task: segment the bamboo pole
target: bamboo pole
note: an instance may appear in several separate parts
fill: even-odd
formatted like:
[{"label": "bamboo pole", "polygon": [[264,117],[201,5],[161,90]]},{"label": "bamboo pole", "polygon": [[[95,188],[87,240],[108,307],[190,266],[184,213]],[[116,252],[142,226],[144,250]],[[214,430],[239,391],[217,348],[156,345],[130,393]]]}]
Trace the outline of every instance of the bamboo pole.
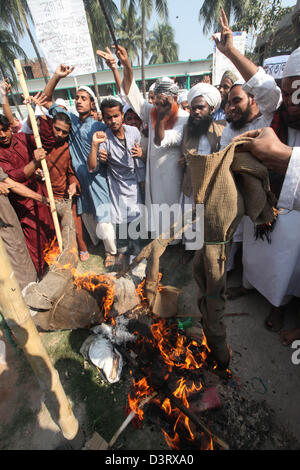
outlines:
[{"label": "bamboo pole", "polygon": [[14,335],[16,342],[24,352],[45,395],[45,403],[51,415],[60,428],[64,437],[71,442],[80,435],[78,422],[73,413],[59,378],[58,373],[54,367],[43,345],[28,308],[22,296],[19,285],[16,279],[1,236],[0,237],[0,307],[1,313]]},{"label": "bamboo pole", "polygon": [[[49,172],[45,158],[41,162],[42,169],[45,177],[45,181],[49,199],[50,204],[50,208],[53,220],[57,239],[59,247],[61,252],[63,251],[62,243],[62,239],[61,232],[56,209],[53,193]],[[30,104],[27,102],[27,108],[30,119],[34,137],[37,148],[42,148],[42,145],[40,137],[36,119],[35,114]],[[20,83],[25,99],[27,101],[29,94],[26,82],[24,76],[21,63],[19,59],[15,59],[14,62],[16,68]]]}]

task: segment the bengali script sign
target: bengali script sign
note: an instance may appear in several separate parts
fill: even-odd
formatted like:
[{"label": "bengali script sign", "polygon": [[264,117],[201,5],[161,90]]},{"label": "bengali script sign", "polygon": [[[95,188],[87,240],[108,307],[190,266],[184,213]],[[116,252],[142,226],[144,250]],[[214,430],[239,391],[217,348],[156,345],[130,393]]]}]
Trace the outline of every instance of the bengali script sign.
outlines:
[{"label": "bengali script sign", "polygon": [[[213,73],[212,77],[213,85],[219,85],[223,74],[225,71],[229,70],[233,72],[237,75],[238,79],[242,79],[241,75],[236,68],[228,58],[222,53],[218,49],[214,44],[213,59]],[[238,49],[244,56],[245,50],[247,34],[246,32],[233,32],[233,43],[236,49]],[[220,33],[217,33],[217,36],[220,40]]]},{"label": "bengali script sign", "polygon": [[36,36],[46,61],[49,72],[53,74],[57,66],[62,63],[76,67],[71,76],[87,74],[96,72],[96,64],[89,31],[83,1],[81,0],[27,0],[32,15],[36,31]]},{"label": "bengali script sign", "polygon": [[282,77],[282,73],[288,59],[289,55],[284,55],[280,56],[277,56],[265,59],[263,65],[264,70],[275,79],[276,79],[280,80]]}]

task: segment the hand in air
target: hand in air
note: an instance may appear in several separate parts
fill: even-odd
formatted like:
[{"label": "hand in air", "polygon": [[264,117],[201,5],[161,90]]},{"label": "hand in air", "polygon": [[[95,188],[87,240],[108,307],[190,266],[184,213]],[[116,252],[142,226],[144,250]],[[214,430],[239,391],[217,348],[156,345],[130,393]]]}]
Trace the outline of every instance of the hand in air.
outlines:
[{"label": "hand in air", "polygon": [[221,16],[219,20],[220,21],[221,29],[221,37],[219,40],[216,34],[213,34],[213,38],[216,44],[216,46],[223,54],[227,56],[233,48],[233,34],[231,29],[230,29],[227,17],[223,8],[221,10]]},{"label": "hand in air", "polygon": [[56,68],[55,73],[59,78],[64,78],[71,74],[73,71],[75,67],[72,67],[65,64],[61,64]]},{"label": "hand in air", "polygon": [[116,60],[112,53],[108,47],[105,47],[106,51],[98,50],[96,52],[100,57],[104,59],[107,65],[110,69],[114,69],[117,68]]}]

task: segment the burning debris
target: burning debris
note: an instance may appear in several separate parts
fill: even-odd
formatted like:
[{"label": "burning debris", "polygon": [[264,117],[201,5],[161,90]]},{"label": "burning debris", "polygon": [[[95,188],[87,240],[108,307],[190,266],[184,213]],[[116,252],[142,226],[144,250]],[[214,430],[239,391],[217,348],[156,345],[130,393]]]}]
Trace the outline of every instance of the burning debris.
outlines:
[{"label": "burning debris", "polygon": [[[116,274],[112,273],[99,275],[88,273],[79,275],[76,271],[78,259],[75,255],[76,240],[69,218],[67,224],[63,228],[64,250],[58,257],[54,242],[50,247],[46,255],[50,267],[49,272],[40,283],[28,286],[24,294],[25,300],[30,307],[35,323],[42,329],[46,330],[92,327],[98,325],[97,332],[82,349],[93,364],[100,370],[111,384],[120,379],[123,356],[132,370],[133,385],[128,397],[128,412],[136,415],[138,420],[142,421],[146,415],[156,416],[157,423],[161,428],[167,443],[171,449],[227,449],[228,445],[211,431],[198,415],[209,408],[217,408],[222,405],[216,389],[208,389],[204,376],[204,370],[214,366],[209,357],[210,352],[204,336],[201,343],[187,337],[179,330],[176,316],[179,291],[171,286],[162,286],[159,270],[159,258],[166,248],[170,240],[155,240],[145,247],[131,265],[127,273]],[[120,333],[120,317],[129,319],[126,342]],[[141,262],[146,259],[147,264]]]}]

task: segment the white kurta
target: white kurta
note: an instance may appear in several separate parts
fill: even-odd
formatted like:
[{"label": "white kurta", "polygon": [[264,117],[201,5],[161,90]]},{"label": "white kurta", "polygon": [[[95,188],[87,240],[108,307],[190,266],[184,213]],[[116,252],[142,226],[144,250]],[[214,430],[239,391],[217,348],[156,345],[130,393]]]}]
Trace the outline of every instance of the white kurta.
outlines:
[{"label": "white kurta", "polygon": [[174,221],[178,221],[181,217],[180,200],[183,171],[178,162],[181,152],[180,148],[183,135],[183,128],[187,121],[190,115],[180,108],[178,114],[178,118],[173,128],[165,131],[165,136],[160,146],[155,145],[153,124],[151,116],[153,105],[147,102],[141,94],[134,80],[126,99],[133,109],[148,126],[149,132],[146,169],[145,190],[145,203],[149,217],[149,231],[154,232],[154,237],[169,230],[170,224],[170,217],[162,217],[160,223],[158,206],[165,205],[167,214],[169,209],[174,208]]},{"label": "white kurta", "polygon": [[[286,302],[285,296],[291,295],[300,296],[300,212],[288,209],[294,208],[294,201],[292,204],[290,195],[290,204],[278,217],[273,231],[271,235],[271,245],[265,240],[256,240],[254,236],[254,225],[248,216],[242,220],[243,230],[243,284],[245,288],[255,287],[273,306],[279,306]],[[244,85],[245,90],[253,94],[261,111],[262,115],[239,131],[230,132],[232,138],[248,130],[269,126],[275,111],[280,104],[281,100],[280,90],[276,85],[275,81],[260,68],[257,73]],[[288,146],[300,146],[300,131],[288,128]],[[277,207],[281,209],[283,200],[289,198],[286,194],[288,184],[288,178],[286,183],[283,187]],[[294,166],[300,165],[295,156]],[[293,179],[292,171],[291,169],[288,176]],[[294,180],[294,192],[298,186]],[[227,137],[228,129],[223,137]]]}]

